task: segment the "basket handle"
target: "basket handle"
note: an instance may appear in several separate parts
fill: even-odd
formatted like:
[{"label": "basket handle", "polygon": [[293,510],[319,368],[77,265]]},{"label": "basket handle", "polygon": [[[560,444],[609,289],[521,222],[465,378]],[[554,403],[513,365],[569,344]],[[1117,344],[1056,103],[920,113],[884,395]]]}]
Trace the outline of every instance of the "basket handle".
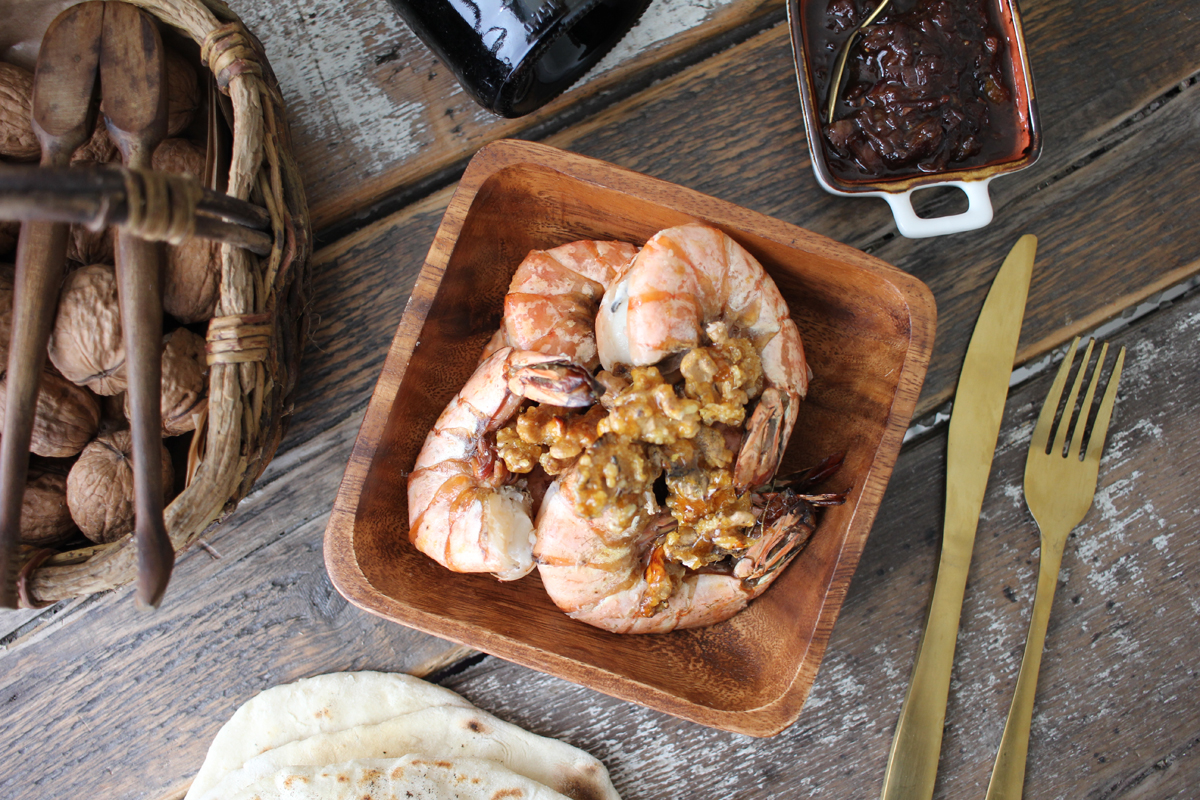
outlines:
[{"label": "basket handle", "polygon": [[[132,169],[110,165],[86,168],[74,167],[5,166],[0,173],[0,218],[21,221],[43,220],[83,224],[95,231],[109,225],[119,226],[144,239],[177,243],[190,236],[228,243],[261,255],[269,255],[273,242],[270,216],[263,207],[205,188],[191,175]],[[153,217],[138,210],[154,210]]]}]

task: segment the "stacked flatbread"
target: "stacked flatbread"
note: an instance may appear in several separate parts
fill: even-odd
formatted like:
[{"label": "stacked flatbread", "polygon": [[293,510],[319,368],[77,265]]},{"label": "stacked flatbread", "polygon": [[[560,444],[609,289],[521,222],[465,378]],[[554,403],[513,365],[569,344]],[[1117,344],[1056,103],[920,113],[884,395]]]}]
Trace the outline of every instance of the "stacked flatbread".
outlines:
[{"label": "stacked flatbread", "polygon": [[185,800],[331,800],[410,798],[528,798],[532,800],[620,800],[602,763],[589,754],[557,740],[537,736],[477,709],[456,693],[407,675],[370,672],[328,674],[268,689],[245,703],[218,732]]}]

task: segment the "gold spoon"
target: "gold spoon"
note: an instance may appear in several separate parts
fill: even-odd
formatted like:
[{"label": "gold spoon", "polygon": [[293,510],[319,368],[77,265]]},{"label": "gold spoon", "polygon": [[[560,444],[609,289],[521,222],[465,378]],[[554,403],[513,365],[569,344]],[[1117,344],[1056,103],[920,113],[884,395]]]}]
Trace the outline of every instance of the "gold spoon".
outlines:
[{"label": "gold spoon", "polygon": [[829,86],[826,119],[826,123],[832,123],[848,57],[854,41],[859,33],[876,19],[889,4],[890,0],[881,0],[868,17],[854,29],[843,43],[836,59],[831,81]]}]

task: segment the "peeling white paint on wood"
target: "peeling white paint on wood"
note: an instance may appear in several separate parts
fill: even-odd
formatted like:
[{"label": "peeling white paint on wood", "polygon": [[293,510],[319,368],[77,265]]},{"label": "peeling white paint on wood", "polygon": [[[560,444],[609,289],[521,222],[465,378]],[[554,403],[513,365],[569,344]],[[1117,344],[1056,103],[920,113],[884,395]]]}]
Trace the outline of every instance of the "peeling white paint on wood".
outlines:
[{"label": "peeling white paint on wood", "polygon": [[736,0],[655,0],[650,5],[639,22],[584,78],[584,82],[590,81],[641,53],[672,37],[704,23],[721,7],[731,5]]},{"label": "peeling white paint on wood", "polygon": [[[494,126],[500,120],[473,102],[384,0],[345,3],[332,0],[234,0],[232,7],[261,40],[283,91],[300,160],[307,174],[323,175],[336,168],[340,182],[377,177],[449,140],[465,144],[464,121],[476,131]],[[655,0],[635,27],[581,82],[591,83],[673,38],[706,23],[740,0]]]},{"label": "peeling white paint on wood", "polygon": [[373,176],[393,162],[417,156],[424,141],[426,108],[414,102],[396,102],[378,82],[371,79],[372,67],[401,48],[414,49],[415,41],[396,13],[384,2],[358,6],[321,0],[247,5],[238,11],[263,42],[269,60],[281,84],[293,131],[307,140],[326,144],[332,152],[353,153],[355,174]]}]

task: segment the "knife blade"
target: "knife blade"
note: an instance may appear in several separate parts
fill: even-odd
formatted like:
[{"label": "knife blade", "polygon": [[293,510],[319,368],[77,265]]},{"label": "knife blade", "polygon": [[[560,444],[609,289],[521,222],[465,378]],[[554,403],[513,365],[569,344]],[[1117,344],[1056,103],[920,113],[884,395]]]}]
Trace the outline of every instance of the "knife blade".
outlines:
[{"label": "knife blade", "polygon": [[947,493],[943,540],[933,595],[913,674],[893,739],[882,794],[883,800],[927,800],[933,793],[939,757],[957,632],[978,519],[994,454],[1023,319],[1037,241],[1033,235],[1024,235],[1013,246],[992,284],[969,343],[951,412],[947,461]]}]

